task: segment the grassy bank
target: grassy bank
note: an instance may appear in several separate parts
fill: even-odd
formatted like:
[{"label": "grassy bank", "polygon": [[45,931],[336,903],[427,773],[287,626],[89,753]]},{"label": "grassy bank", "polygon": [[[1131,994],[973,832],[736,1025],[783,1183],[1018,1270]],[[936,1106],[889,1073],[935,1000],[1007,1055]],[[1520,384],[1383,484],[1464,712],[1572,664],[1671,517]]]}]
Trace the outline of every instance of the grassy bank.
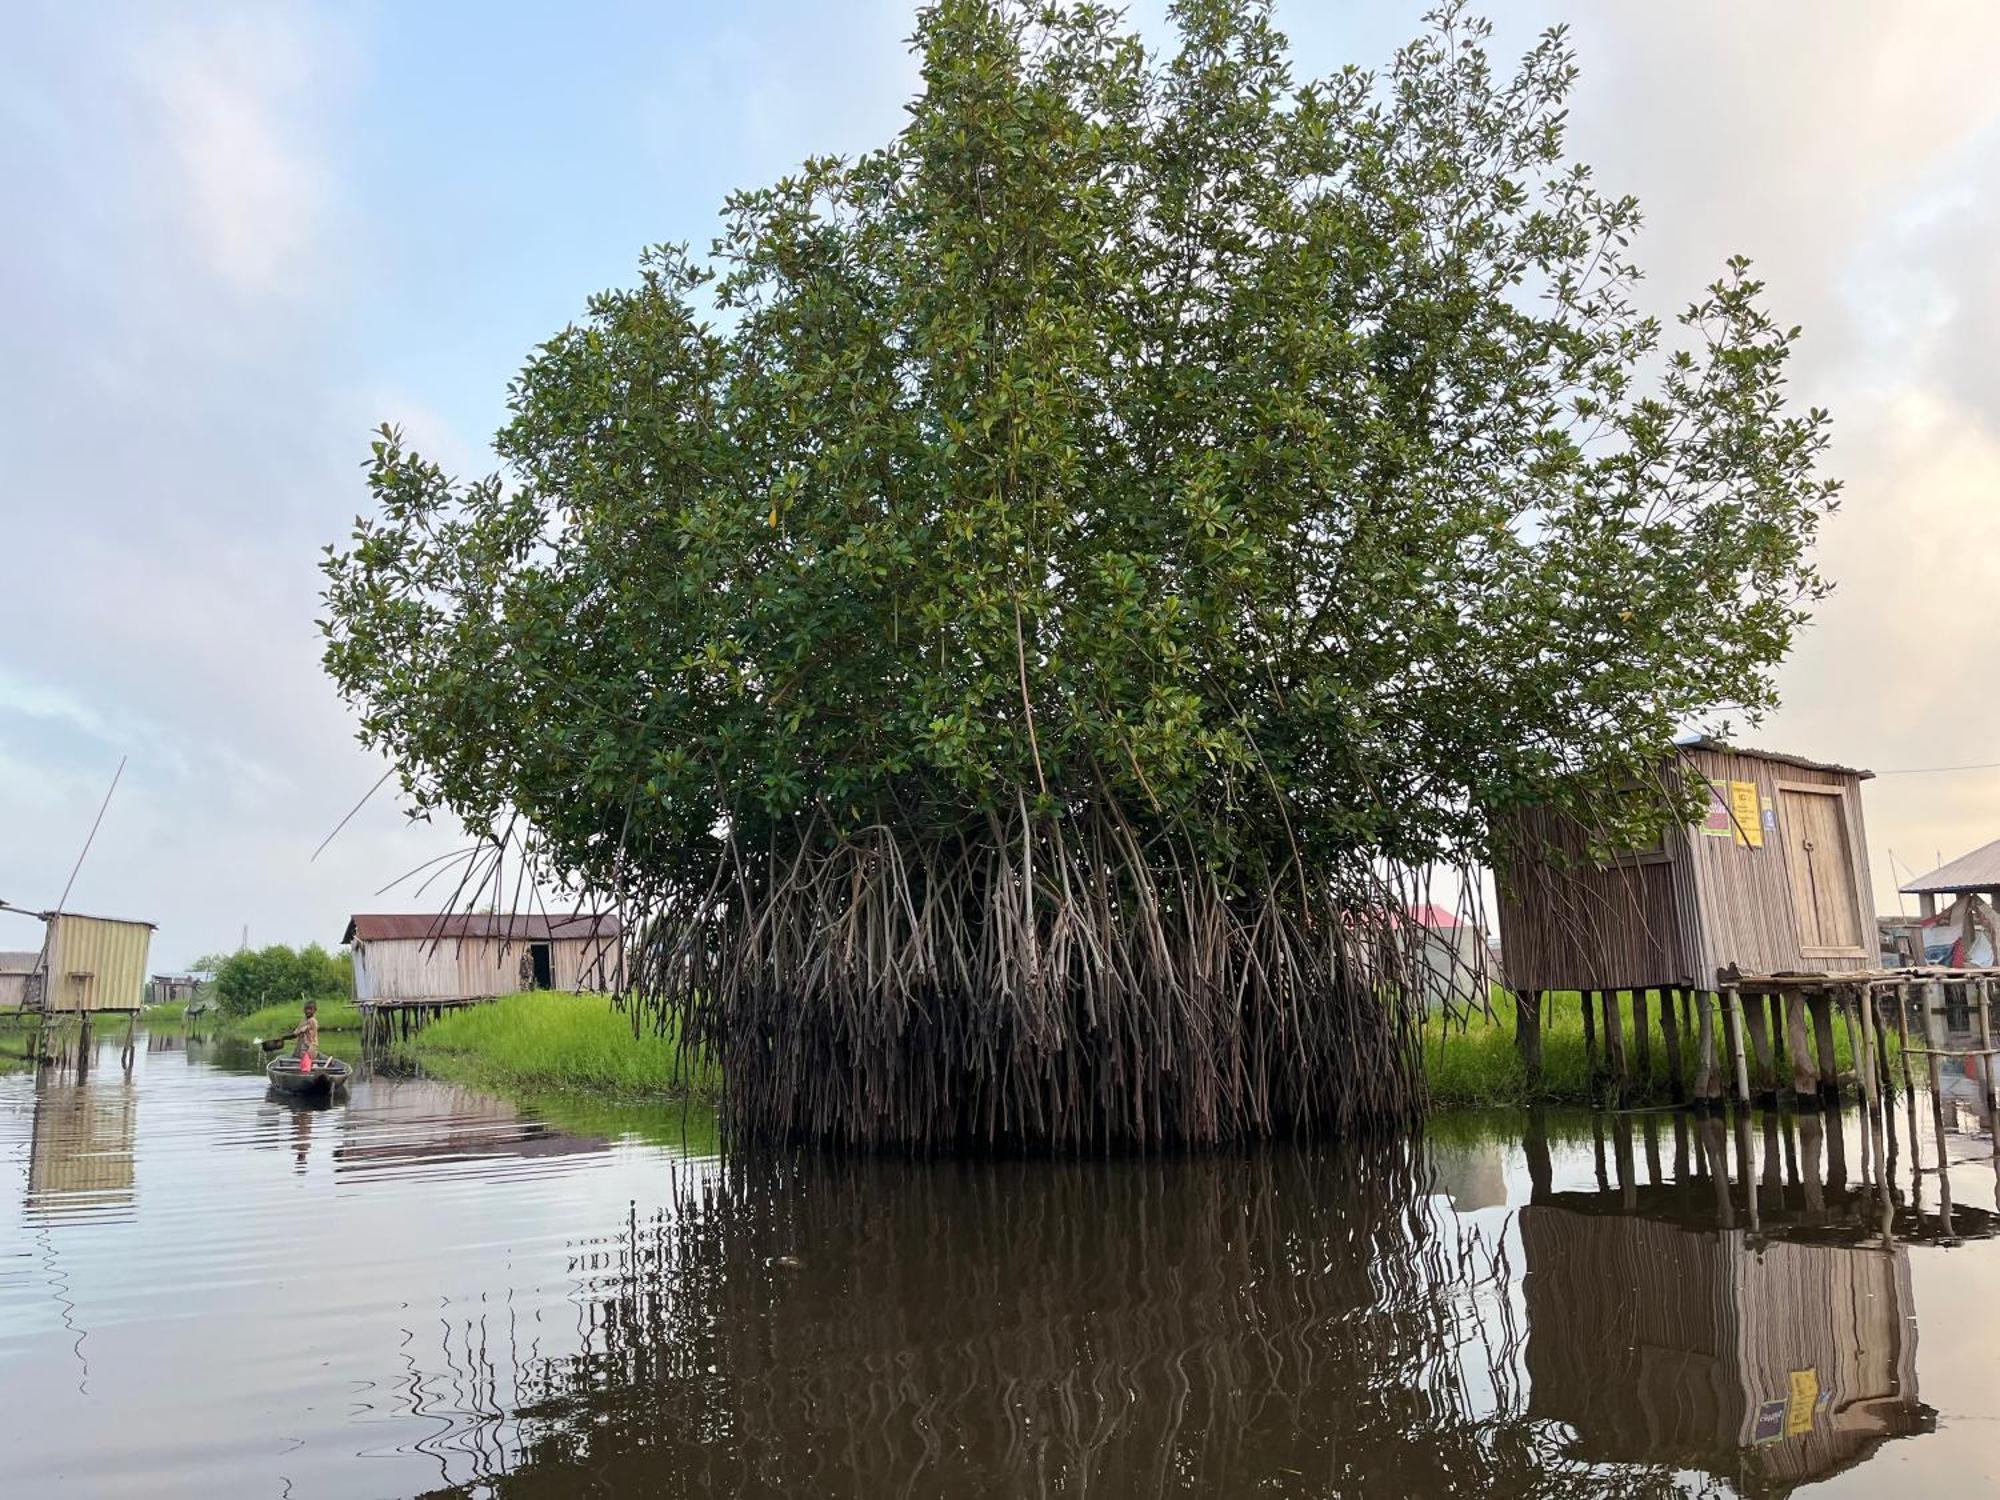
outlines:
[{"label": "grassy bank", "polygon": [[[1480,1107],[1538,1102],[1591,1103],[1594,1095],[1584,1038],[1580,997],[1574,990],[1544,996],[1542,1022],[1544,1063],[1542,1088],[1531,1089],[1515,1046],[1516,1005],[1510,992],[1495,991],[1492,1019],[1476,1018],[1465,1028],[1444,1028],[1433,1020],[1424,1033],[1424,1060],[1434,1103],[1443,1106]],[[1649,1070],[1642,1074],[1638,1066],[1631,994],[1622,991],[1618,998],[1634,1101],[1669,1099],[1670,1084],[1665,1047],[1660,1035],[1658,1003],[1649,1007],[1652,1045]],[[1852,1062],[1845,1024],[1835,1019],[1836,1054],[1843,1077],[1851,1076]],[[1683,1029],[1684,1077],[1691,1080],[1695,1063],[1694,1036]],[[1899,1055],[1893,1035],[1886,1042],[1891,1062]],[[1725,1043],[1718,1015],[1717,1040],[1719,1058]],[[1604,1045],[1600,1015],[1598,1045],[1601,1062]]]},{"label": "grassy bank", "polygon": [[[216,1029],[221,1036],[244,1041],[280,1036],[296,1027],[303,1018],[303,1002],[289,1002],[262,1008],[243,1016],[221,1019]],[[350,1000],[321,1000],[318,1011],[323,1041],[328,1032],[359,1031],[361,1023],[359,1010]]]},{"label": "grassy bank", "polygon": [[140,1021],[150,1026],[176,1026],[185,1023],[187,1007],[186,1002],[169,1002],[147,1007],[141,1014]]},{"label": "grassy bank", "polygon": [[403,1049],[429,1073],[474,1085],[517,1091],[583,1092],[607,1098],[706,1099],[713,1096],[717,1079],[705,1066],[690,1074],[678,1055],[675,1038],[656,1034],[647,1024],[635,1040],[630,1018],[613,1010],[604,996],[543,993],[518,994],[448,1014],[417,1031]]}]

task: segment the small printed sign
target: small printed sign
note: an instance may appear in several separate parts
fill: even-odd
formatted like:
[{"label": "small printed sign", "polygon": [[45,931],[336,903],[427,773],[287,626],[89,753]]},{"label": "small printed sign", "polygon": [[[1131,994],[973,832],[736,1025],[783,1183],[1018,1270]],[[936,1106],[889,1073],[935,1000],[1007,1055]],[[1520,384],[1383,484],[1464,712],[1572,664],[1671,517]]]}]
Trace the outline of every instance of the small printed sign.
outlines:
[{"label": "small printed sign", "polygon": [[1761,821],[1759,795],[1756,785],[1752,782],[1732,781],[1730,785],[1733,832],[1739,847],[1761,848],[1763,844],[1763,825]]},{"label": "small printed sign", "polygon": [[1785,1398],[1764,1401],[1757,1410],[1753,1441],[1758,1444],[1768,1444],[1781,1440],[1785,1434],[1786,1415],[1789,1403]]},{"label": "small printed sign", "polygon": [[1761,821],[1763,830],[1767,834],[1776,834],[1777,824],[1775,807],[1772,799],[1768,796],[1761,799]]},{"label": "small printed sign", "polygon": [[1709,837],[1730,838],[1734,837],[1734,825],[1728,791],[1724,784],[1710,781],[1708,785],[1709,803],[1701,828],[1702,834]]},{"label": "small printed sign", "polygon": [[1790,1436],[1806,1433],[1812,1429],[1820,1391],[1816,1369],[1808,1368],[1790,1372],[1790,1397],[1786,1412],[1785,1433]]}]

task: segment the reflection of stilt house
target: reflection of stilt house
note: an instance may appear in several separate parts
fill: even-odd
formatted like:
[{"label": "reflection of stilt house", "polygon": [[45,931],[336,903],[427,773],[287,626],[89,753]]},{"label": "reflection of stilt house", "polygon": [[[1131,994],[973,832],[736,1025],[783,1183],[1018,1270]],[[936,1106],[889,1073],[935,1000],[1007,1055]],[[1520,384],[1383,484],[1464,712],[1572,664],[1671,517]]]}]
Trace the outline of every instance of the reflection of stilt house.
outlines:
[{"label": "reflection of stilt house", "polygon": [[[1706,1085],[1713,1086],[1716,1059],[1708,997],[1720,993],[1731,1013],[1720,1067],[1729,1070],[1737,990],[1784,996],[1792,1013],[1767,1019],[1761,1002],[1743,1008],[1761,1074],[1772,1067],[1774,1034],[1786,1039],[1794,1068],[1789,1083],[1815,1091],[1832,1075],[1833,1035],[1828,985],[1759,983],[1754,976],[1826,979],[1875,969],[1879,961],[1860,791],[1870,772],[1702,739],[1679,749],[1677,766],[1706,784],[1705,814],[1694,827],[1670,827],[1653,847],[1595,859],[1586,827],[1553,811],[1530,808],[1511,815],[1501,829],[1507,851],[1496,874],[1508,982],[1522,998],[1523,1026],[1539,1032],[1540,997],[1550,991],[1583,991],[1587,1024],[1598,996],[1611,1069],[1622,1076],[1627,1050],[1618,1007],[1601,998],[1630,990],[1637,1000],[1635,1048],[1647,1048],[1650,1005],[1657,1004],[1664,1042],[1678,1078],[1683,1027],[1675,1003],[1697,996]],[[1814,1004],[1814,1038],[1808,1042],[1802,1005]]]},{"label": "reflection of stilt house", "polygon": [[1751,1247],[1743,1231],[1696,1231],[1637,1217],[1586,1214],[1551,1205],[1522,1210],[1531,1415],[1565,1423],[1576,1432],[1575,1455],[1593,1462],[1666,1461],[1745,1483],[1746,1492],[1781,1491],[1837,1473],[1863,1460],[1885,1439],[1926,1430],[1931,1419],[1917,1401],[1913,1304],[1907,1250],[1771,1241]]},{"label": "reflection of stilt house", "polygon": [[[130,1204],[134,1187],[135,1099],[129,1084],[87,1082],[86,1073],[93,1043],[87,1025],[78,1036],[63,1039],[75,1054],[50,1063],[36,1091],[25,1206],[31,1217],[98,1213]],[[61,1075],[74,1068],[73,1081]]]}]

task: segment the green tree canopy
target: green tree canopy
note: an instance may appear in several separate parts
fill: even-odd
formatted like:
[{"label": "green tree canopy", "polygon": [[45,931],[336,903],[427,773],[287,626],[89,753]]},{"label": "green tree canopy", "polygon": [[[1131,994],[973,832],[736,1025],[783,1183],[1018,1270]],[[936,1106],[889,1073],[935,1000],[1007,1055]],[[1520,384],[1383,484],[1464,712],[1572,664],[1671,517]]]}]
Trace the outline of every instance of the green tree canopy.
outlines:
[{"label": "green tree canopy", "polygon": [[[903,1060],[786,1123],[871,1138],[934,1095],[985,1099],[985,1132],[1100,1135],[1212,1135],[1389,1107],[1316,1094],[1307,1055],[1368,1033],[1395,1054],[1407,1025],[1350,939],[1389,905],[1382,872],[1486,858],[1494,813],[1527,800],[1577,800],[1650,777],[1677,729],[1769,707],[1773,672],[1820,586],[1808,550],[1835,488],[1816,474],[1826,419],[1785,406],[1786,331],[1739,260],[1665,331],[1633,301],[1636,203],[1601,191],[1562,145],[1573,58],[1559,31],[1497,77],[1480,26],[1449,7],[1386,70],[1298,83],[1257,0],[1180,0],[1173,55],[1151,57],[1108,8],[943,0],[918,15],[923,90],[892,143],[732,197],[711,255],[650,251],[636,287],[601,294],[526,365],[499,446],[511,475],[458,484],[385,429],[368,473],[378,510],[328,562],[328,667],[420,813],[448,810],[491,841],[523,833],[554,872],[659,915],[640,979],[729,1057],[813,1056],[845,1068],[860,1034]],[[817,1042],[795,1029],[813,1005],[857,1008]],[[1145,1015],[1146,1042],[1119,1040],[1114,991]],[[1110,1099],[1128,1088],[1155,1102],[1152,1125]],[[951,1056],[935,1078],[910,1060],[920,1045]],[[1193,1054],[1210,1084],[1174,1082]],[[796,1101],[811,1072],[770,1087]]]},{"label": "green tree canopy", "polygon": [[352,961],[345,949],[335,955],[316,943],[297,950],[282,944],[203,959],[198,966],[212,967],[218,1007],[225,1015],[240,1016],[273,1004],[301,1003],[306,999],[349,999],[352,994]]}]

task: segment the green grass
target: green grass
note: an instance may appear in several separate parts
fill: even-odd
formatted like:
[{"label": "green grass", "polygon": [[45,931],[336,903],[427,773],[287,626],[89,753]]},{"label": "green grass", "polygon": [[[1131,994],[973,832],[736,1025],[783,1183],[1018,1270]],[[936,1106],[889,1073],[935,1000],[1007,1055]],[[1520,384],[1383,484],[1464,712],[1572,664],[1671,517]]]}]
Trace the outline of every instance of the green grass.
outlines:
[{"label": "green grass", "polygon": [[635,1040],[630,1017],[613,1010],[605,996],[539,993],[513,995],[453,1012],[421,1028],[403,1049],[429,1073],[474,1085],[520,1091],[584,1092],[615,1099],[709,1099],[716,1093],[715,1071],[702,1065],[690,1074],[671,1035],[658,1035],[648,1023]]},{"label": "green grass", "polygon": [[[1446,1028],[1434,1017],[1424,1032],[1424,1060],[1434,1104],[1445,1107],[1503,1106],[1537,1102],[1590,1103],[1605,1091],[1601,1079],[1594,1089],[1585,1048],[1579,996],[1575,991],[1553,992],[1543,997],[1542,1031],[1544,1062],[1542,1088],[1532,1090],[1514,1045],[1516,1006],[1511,992],[1495,990],[1491,1020],[1476,1016],[1466,1028]],[[1659,1001],[1650,1006],[1651,1071],[1642,1077],[1637,1067],[1631,993],[1621,991],[1618,997],[1632,1082],[1631,1101],[1664,1101],[1670,1097],[1667,1057],[1659,1029]],[[1851,1075],[1852,1064],[1845,1024],[1835,1017],[1836,1057],[1843,1076]],[[1691,1081],[1695,1060],[1694,1037],[1683,1031],[1684,1079]],[[1724,1055],[1724,1034],[1717,1016],[1718,1058],[1729,1078],[1734,1065]],[[1885,1041],[1892,1064],[1898,1055],[1894,1036]],[[1597,1040],[1601,1064],[1604,1042],[1601,1023]]]},{"label": "green grass", "polygon": [[[217,1028],[219,1035],[238,1040],[249,1040],[276,1037],[292,1030],[303,1018],[303,1002],[288,1002],[265,1007],[241,1017],[223,1018]],[[317,1009],[322,1033],[339,1031],[359,1031],[361,1023],[359,1009],[349,1000],[321,1000]]]},{"label": "green grass", "polygon": [[141,1014],[141,1021],[149,1025],[177,1025],[185,1022],[187,1006],[185,1002],[169,1002],[147,1007]]}]

